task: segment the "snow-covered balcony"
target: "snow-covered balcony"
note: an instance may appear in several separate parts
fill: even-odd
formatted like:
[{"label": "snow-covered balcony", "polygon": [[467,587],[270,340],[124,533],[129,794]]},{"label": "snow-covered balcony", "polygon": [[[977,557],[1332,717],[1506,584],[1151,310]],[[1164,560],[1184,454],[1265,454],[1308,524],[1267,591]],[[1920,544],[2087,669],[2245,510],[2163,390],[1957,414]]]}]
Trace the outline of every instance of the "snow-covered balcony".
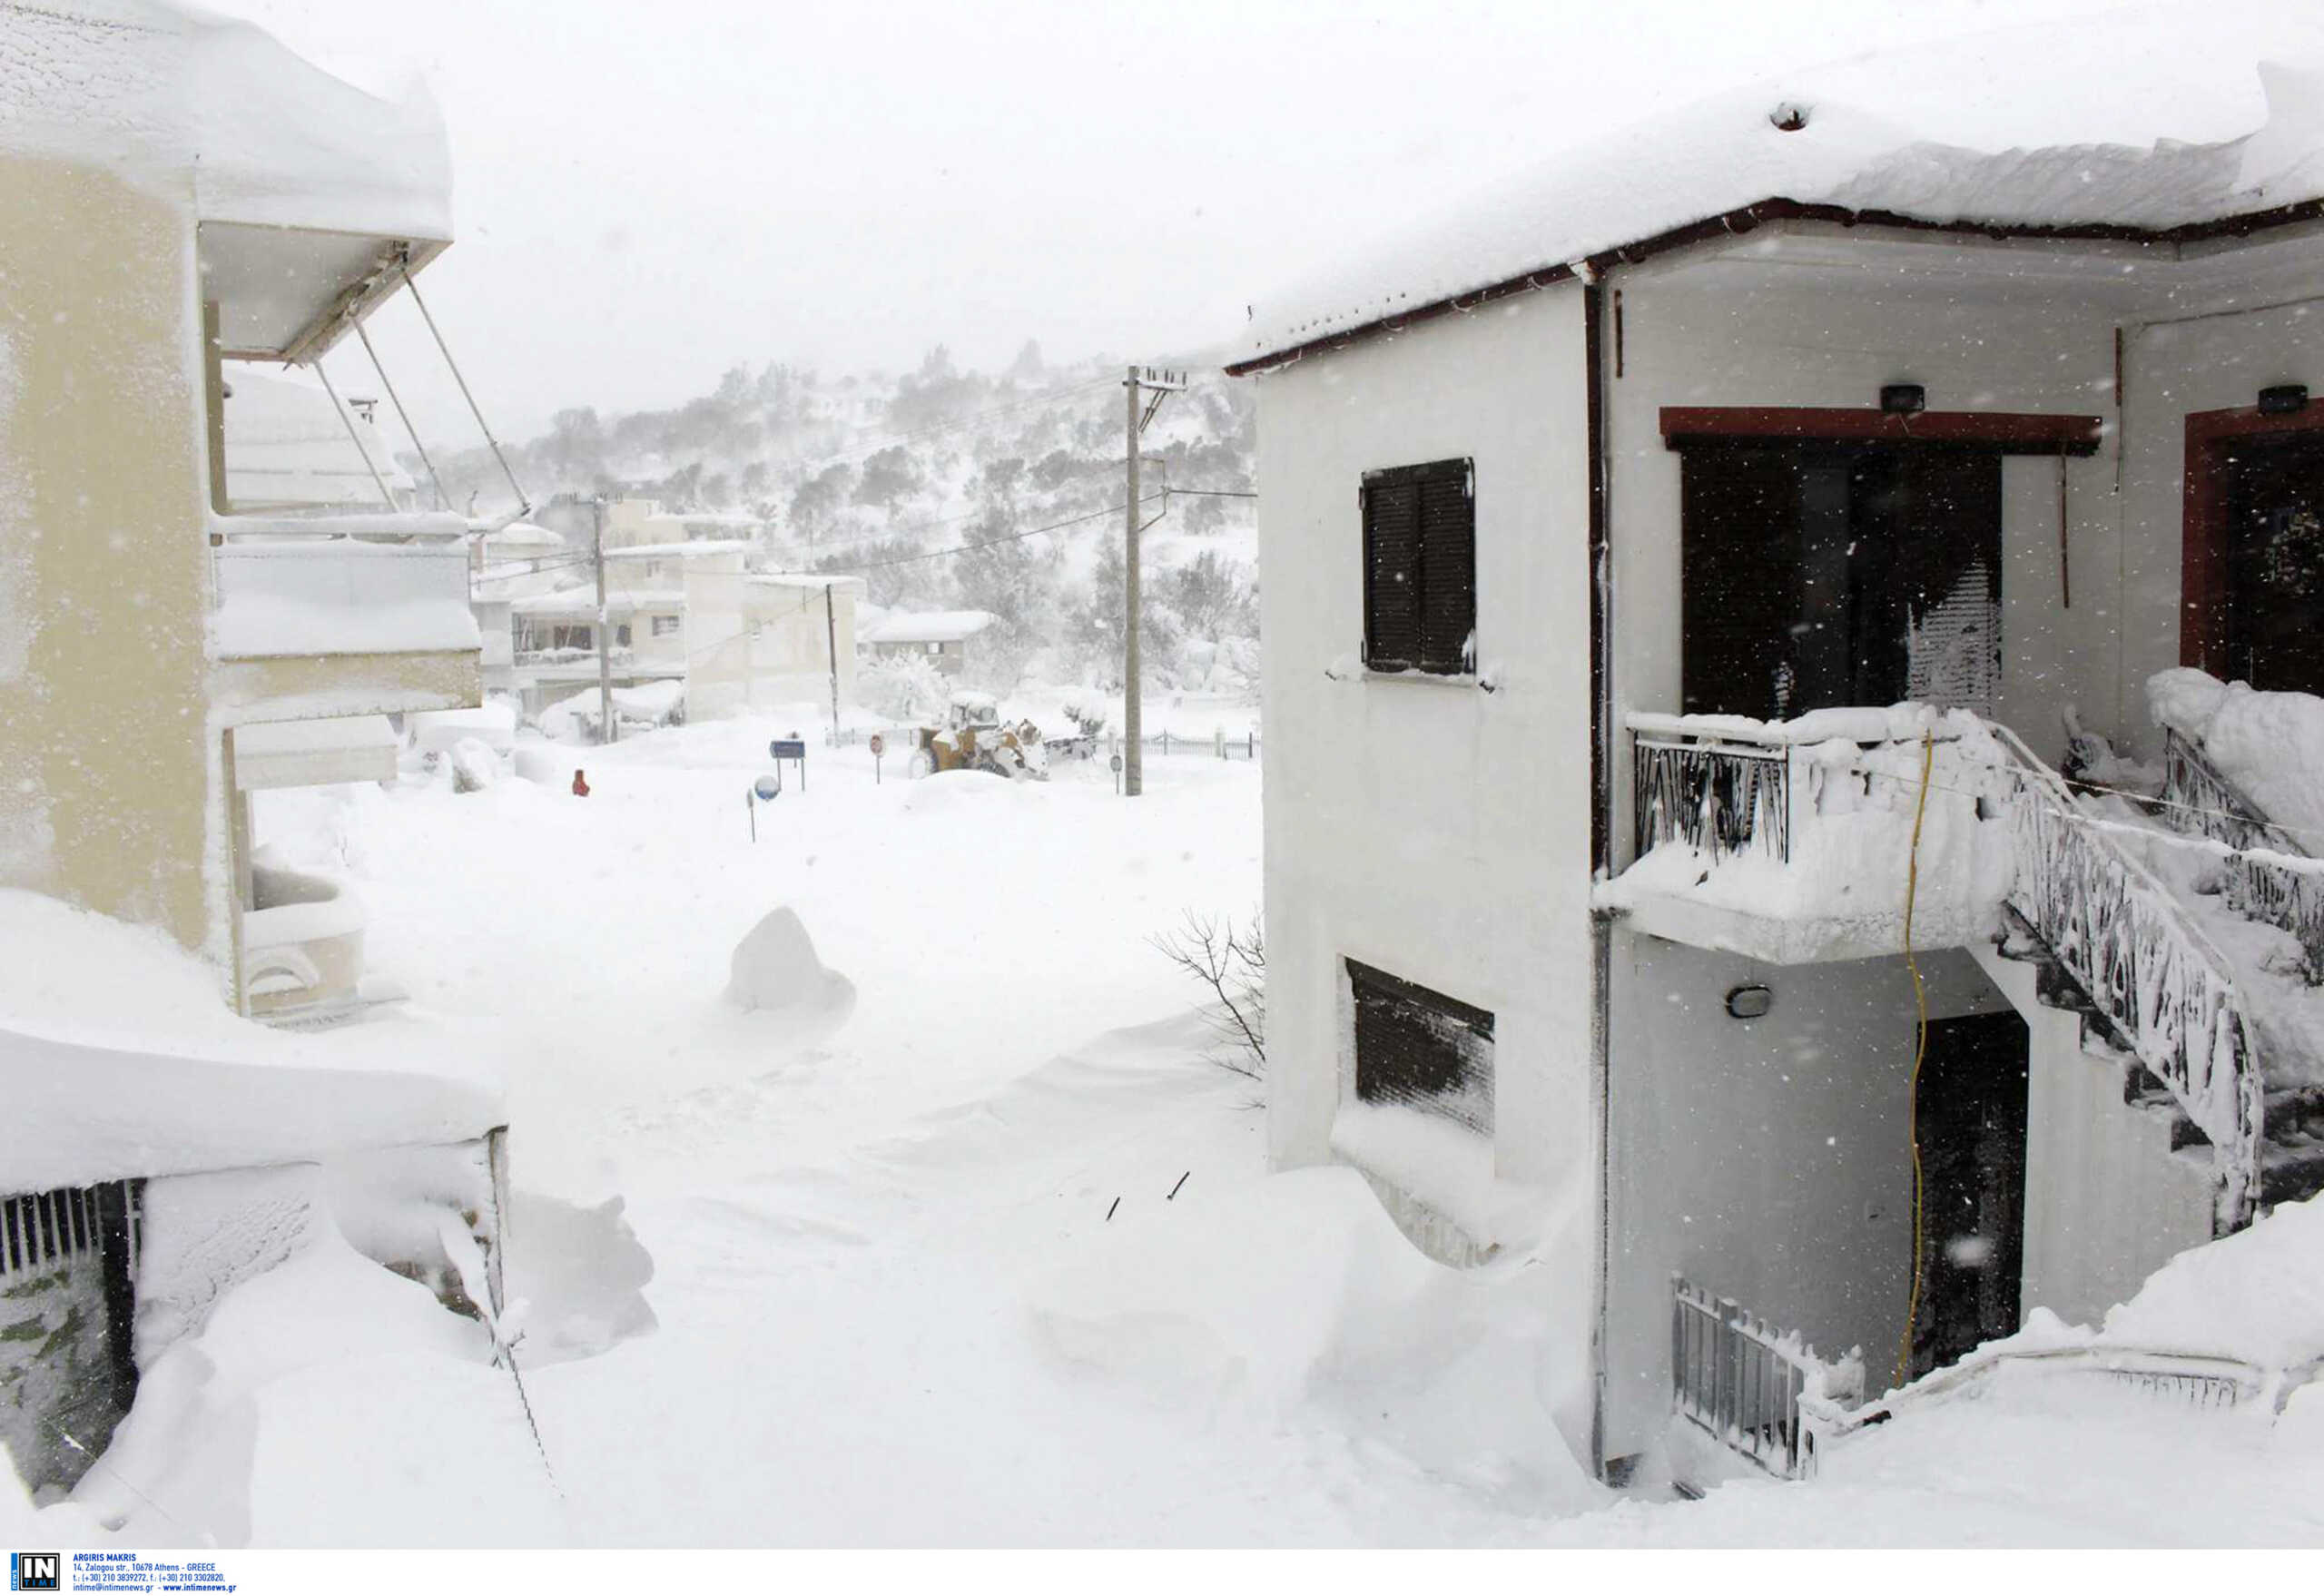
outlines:
[{"label": "snow-covered balcony", "polygon": [[1905,950],[1907,883],[1915,888],[1910,930],[1916,948],[1960,946],[1993,932],[2013,865],[2000,799],[2007,793],[2003,751],[1975,715],[1905,704],[1890,709],[1831,709],[1777,723],[1729,715],[1631,714],[1633,863],[1598,892],[1599,906],[1626,914],[1634,931],[1693,946],[1739,952],[1774,964],[1792,964],[1895,954]]},{"label": "snow-covered balcony", "polygon": [[294,697],[308,703],[307,714],[357,714],[470,706],[478,702],[481,640],[469,602],[466,525],[458,516],[384,513],[308,517],[212,517],[215,607],[211,617],[211,652],[222,678],[220,698],[239,710]]},{"label": "snow-covered balcony", "polygon": [[360,1001],[366,916],[363,905],[345,882],[331,877],[297,871],[259,860],[251,867],[253,906],[241,915],[242,983],[249,1011],[253,1017],[281,1022],[327,1020],[353,1010]]}]

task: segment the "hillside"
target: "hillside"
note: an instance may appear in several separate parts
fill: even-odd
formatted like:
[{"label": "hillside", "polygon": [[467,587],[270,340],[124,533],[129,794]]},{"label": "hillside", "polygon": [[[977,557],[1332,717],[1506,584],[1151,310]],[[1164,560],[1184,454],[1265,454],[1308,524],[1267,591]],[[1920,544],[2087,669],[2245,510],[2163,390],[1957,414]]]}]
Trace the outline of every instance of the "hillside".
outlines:
[{"label": "hillside", "polygon": [[[746,523],[766,566],[862,575],[872,604],[885,607],[984,609],[1000,616],[976,666],[983,685],[1007,691],[1029,680],[1118,686],[1124,416],[1121,367],[1095,360],[1051,369],[1029,342],[1003,373],[961,371],[940,345],[911,374],[838,377],[781,364],[729,370],[714,391],[671,409],[602,416],[591,408],[559,411],[548,433],[509,448],[512,466],[547,523],[577,537],[586,523],[576,500],[596,492],[645,495],[680,513],[715,514]],[[1145,495],[1150,496],[1146,538],[1147,655],[1153,685],[1238,693],[1256,684],[1256,501],[1254,475],[1255,404],[1246,386],[1206,371],[1164,405],[1144,437]],[[489,455],[478,449],[438,462],[454,501],[490,505],[507,493]]]}]

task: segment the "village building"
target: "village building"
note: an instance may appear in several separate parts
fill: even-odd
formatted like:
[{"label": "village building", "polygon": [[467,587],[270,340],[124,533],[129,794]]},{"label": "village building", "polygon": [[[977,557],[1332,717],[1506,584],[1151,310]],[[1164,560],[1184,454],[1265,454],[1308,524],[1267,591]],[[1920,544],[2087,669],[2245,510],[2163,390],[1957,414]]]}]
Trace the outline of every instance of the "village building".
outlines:
[{"label": "village building", "polygon": [[972,667],[976,638],[991,626],[997,617],[982,610],[918,612],[889,611],[864,629],[861,641],[874,660],[919,659],[944,675],[958,675]]},{"label": "village building", "polygon": [[[256,845],[251,804],[271,790],[394,777],[398,740],[389,717],[478,704],[479,639],[468,608],[468,523],[382,503],[374,477],[390,466],[359,417],[337,467],[319,468],[312,410],[271,406],[251,367],[311,363],[421,272],[451,239],[444,129],[431,108],[378,101],[301,62],[257,29],[160,4],[0,3],[0,879],[18,916],[44,915],[52,983],[112,982],[64,1016],[9,1012],[0,1048],[0,1443],[34,1490],[67,1486],[102,1449],[145,1363],[192,1331],[226,1286],[284,1256],[283,1217],[319,1210],[321,1160],[362,1158],[381,1187],[466,1216],[492,1266],[469,1300],[497,1295],[499,1099],[415,1039],[354,1056],[245,1024],[230,1012],[304,1028],[359,1017],[372,996],[361,902],[341,876],[292,867]],[[440,1238],[384,1242],[379,1260],[438,1283],[458,1272]],[[219,1234],[237,1238],[190,1263]]]},{"label": "village building", "polygon": [[[1801,1388],[1880,1390],[2016,1329],[2038,1307],[2089,1324],[2171,1256],[2318,1188],[2324,1044],[2296,942],[2316,951],[2318,836],[2255,801],[2270,754],[2209,739],[2229,677],[2324,711],[2313,577],[2324,489],[2324,134],[2317,85],[2226,22],[2196,50],[2152,16],[2083,33],[2071,84],[2044,59],[1962,44],[1824,70],[1594,141],[1257,316],[1232,369],[1260,388],[1270,1147],[1278,1165],[1354,1164],[1420,1245],[1455,1264],[1532,1247],[1562,1281],[1549,1352],[1566,1440],[1610,1477],[1720,1441],[1783,1473],[1804,1468]],[[2181,869],[2188,837],[2274,853]],[[2061,770],[2146,800],[2070,789]]]}]

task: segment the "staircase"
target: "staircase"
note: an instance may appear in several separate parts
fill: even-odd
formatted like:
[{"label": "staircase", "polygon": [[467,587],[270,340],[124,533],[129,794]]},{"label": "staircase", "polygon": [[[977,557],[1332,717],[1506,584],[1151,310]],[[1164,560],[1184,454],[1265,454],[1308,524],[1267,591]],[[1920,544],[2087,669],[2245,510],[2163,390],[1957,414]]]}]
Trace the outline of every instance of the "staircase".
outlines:
[{"label": "staircase", "polygon": [[[2211,1159],[2217,1181],[2216,1233],[2237,1230],[2273,1206],[2324,1192],[2324,1087],[2270,1088],[2235,968],[2162,883],[2101,829],[2076,822],[2072,791],[2004,728],[1994,728],[2019,770],[2018,867],[1996,952],[2035,966],[2035,995],[2045,1006],[2080,1016],[2084,1050],[2121,1061],[2125,1103],[2169,1118],[2171,1148]],[[2324,876],[2272,866],[2266,850],[2291,852],[2290,839],[2174,734],[2174,777],[2159,809],[2166,820],[2238,850],[2229,858],[2227,901],[2240,914],[2290,930],[2310,951],[2311,968],[2324,972]]]}]

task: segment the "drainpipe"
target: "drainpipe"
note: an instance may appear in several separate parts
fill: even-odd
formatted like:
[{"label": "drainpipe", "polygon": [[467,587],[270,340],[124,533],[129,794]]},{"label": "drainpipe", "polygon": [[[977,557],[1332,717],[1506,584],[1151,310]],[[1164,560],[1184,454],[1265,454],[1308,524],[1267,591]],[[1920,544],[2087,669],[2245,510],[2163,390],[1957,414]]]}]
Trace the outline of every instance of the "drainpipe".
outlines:
[{"label": "drainpipe", "polygon": [[[1590,764],[1591,776],[1590,879],[1593,883],[1610,875],[1613,784],[1610,601],[1611,576],[1604,388],[1606,295],[1600,271],[1587,264],[1581,273],[1584,330],[1585,444],[1588,495],[1587,548],[1590,604]],[[1602,1478],[1606,1461],[1607,1322],[1610,1249],[1610,919],[1591,910],[1590,1049],[1596,1171],[1597,1230],[1592,1283],[1590,1470]]]}]

